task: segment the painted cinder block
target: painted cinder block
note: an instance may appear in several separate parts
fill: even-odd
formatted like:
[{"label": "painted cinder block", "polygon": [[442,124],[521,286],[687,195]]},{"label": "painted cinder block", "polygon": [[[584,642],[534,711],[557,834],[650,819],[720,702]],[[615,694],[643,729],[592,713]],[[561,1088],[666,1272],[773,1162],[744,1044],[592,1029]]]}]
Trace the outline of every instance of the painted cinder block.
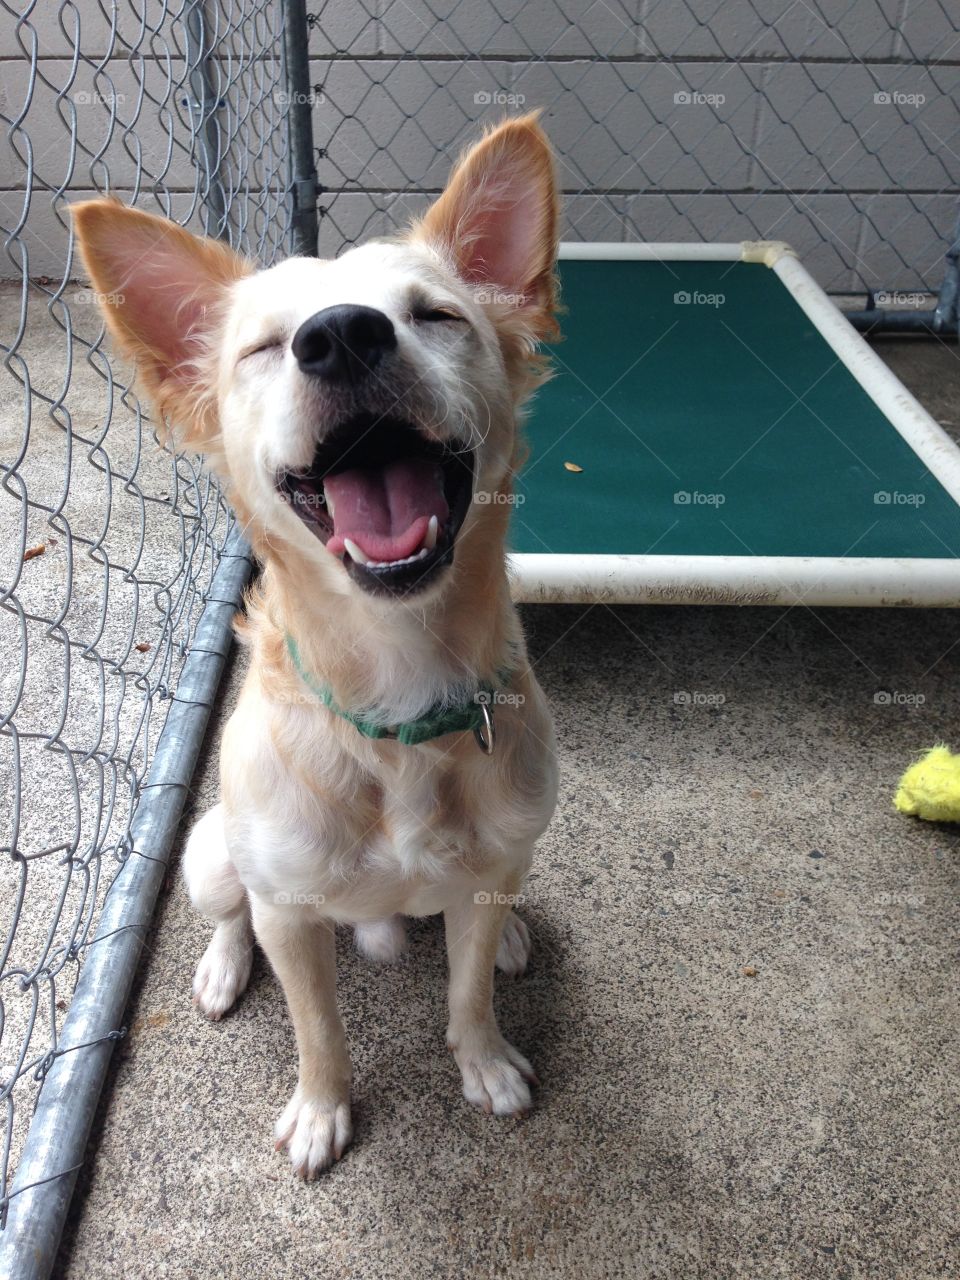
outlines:
[{"label": "painted cinder block", "polygon": [[[559,152],[571,237],[620,240],[657,230],[653,238],[730,237],[729,227],[750,223],[756,236],[791,228],[823,282],[862,283],[878,262],[886,284],[934,269],[949,231],[960,149],[960,70],[948,52],[958,25],[939,0],[914,0],[907,6],[855,0],[825,22],[817,6],[790,5],[784,0],[683,0],[604,0],[571,8],[557,0],[505,0],[497,5],[449,0],[363,1],[353,5],[315,6],[311,37],[314,124],[321,182],[321,241],[332,244],[395,226],[401,212],[421,205],[441,187],[454,157],[489,122],[538,105]],[[52,188],[93,186],[142,187],[166,201],[198,188],[187,124],[192,98],[182,58],[165,61],[164,51],[183,54],[185,29],[163,0],[117,5],[115,36],[98,0],[76,0],[68,10],[38,7],[31,19],[36,35],[10,21],[0,33],[0,104],[8,116],[18,114],[28,90],[31,56],[39,57],[37,84],[25,124],[33,145],[34,181]],[[218,122],[227,151],[222,181],[255,249],[269,256],[279,235],[275,196],[257,194],[285,180],[284,103],[277,98],[277,56],[268,10],[231,34],[232,53],[211,67],[223,103]],[[25,140],[0,150],[0,185],[9,217],[17,218],[25,172]],[[63,268],[62,246],[38,203],[41,234],[32,238],[32,255],[45,275]],[[99,79],[85,62],[71,81],[74,9],[85,55],[94,62],[116,41],[119,52],[137,48],[146,57],[112,59]],[[238,84],[229,84],[254,39],[266,44]],[[69,169],[72,127],[83,144]],[[928,69],[911,64],[923,57],[937,59]],[[116,95],[116,119],[111,129],[111,95]]]},{"label": "painted cinder block", "polygon": [[715,0],[644,0],[639,21],[641,49],[656,58],[777,59],[828,59],[854,63],[860,59],[892,57],[897,38],[901,6],[872,0],[856,0],[846,5],[818,6],[781,0],[738,0],[718,5]]},{"label": "painted cinder block", "polygon": [[756,85],[761,114],[755,149],[768,180],[756,176],[753,184],[801,190],[843,189],[876,190],[900,186],[907,191],[955,186],[958,166],[952,154],[960,145],[960,68],[947,66],[929,70],[893,64],[846,67],[792,64],[748,69]]},{"label": "painted cinder block", "polygon": [[381,52],[397,56],[409,55],[510,57],[633,56],[637,53],[639,0],[585,0],[577,6],[555,0],[500,0],[494,3],[474,3],[470,0],[405,0],[401,3],[384,3],[381,15]]},{"label": "painted cinder block", "polygon": [[[75,66],[66,59],[47,59],[31,85],[29,65],[18,61],[1,64],[0,87],[11,111],[20,116],[23,104],[30,102],[20,128],[29,133],[35,181],[53,188],[105,185],[108,173],[114,185],[133,185],[139,173],[142,185],[165,185],[171,188],[193,187],[196,178],[189,149],[189,127],[183,124],[188,108],[188,90],[178,87],[183,75],[183,63],[144,62],[133,65],[124,60],[110,60],[100,72],[85,62]],[[10,188],[24,183],[26,147],[15,137],[14,148],[0,148],[0,186]]]}]

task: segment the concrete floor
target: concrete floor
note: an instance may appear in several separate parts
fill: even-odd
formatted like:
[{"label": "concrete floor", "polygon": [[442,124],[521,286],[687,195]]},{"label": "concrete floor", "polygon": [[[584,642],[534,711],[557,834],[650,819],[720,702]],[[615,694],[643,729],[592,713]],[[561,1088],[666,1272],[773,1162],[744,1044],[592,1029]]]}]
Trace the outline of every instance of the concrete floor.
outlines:
[{"label": "concrete floor", "polygon": [[[60,1277],[432,1277],[860,1278],[938,1280],[958,1274],[957,941],[958,829],[898,817],[889,801],[897,777],[916,752],[942,738],[959,745],[960,616],[950,612],[531,607],[524,614],[537,671],[556,710],[563,774],[562,800],[525,892],[535,954],[526,977],[498,985],[501,1024],[543,1078],[534,1112],[524,1121],[493,1121],[466,1105],[444,1039],[444,961],[438,920],[416,923],[410,955],[394,970],[371,966],[342,937],[340,997],[354,1056],[356,1142],[343,1161],[316,1185],[300,1184],[271,1145],[271,1125],[295,1084],[294,1042],[279,988],[261,958],[236,1014],[213,1026],[190,1007],[190,980],[210,927],[192,914],[176,875],[161,900],[136,996],[58,1260]],[[960,419],[960,361],[955,347],[897,342],[880,350],[943,422]],[[235,699],[241,672],[234,666],[197,781],[194,809],[201,812],[216,796],[216,733]],[[712,705],[676,705],[678,690],[724,695]],[[879,689],[923,696],[884,706],[873,700]]]}]

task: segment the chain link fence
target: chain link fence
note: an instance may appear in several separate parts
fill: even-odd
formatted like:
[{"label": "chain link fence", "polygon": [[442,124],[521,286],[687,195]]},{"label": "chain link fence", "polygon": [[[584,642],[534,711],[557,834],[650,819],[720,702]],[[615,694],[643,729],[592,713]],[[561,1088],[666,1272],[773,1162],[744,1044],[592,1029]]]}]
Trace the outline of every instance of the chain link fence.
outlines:
[{"label": "chain link fence", "polygon": [[[250,564],[218,488],[192,459],[165,452],[125,370],[106,353],[95,297],[79,284],[67,204],[103,192],[221,238],[267,263],[296,247],[325,253],[400,227],[440,190],[453,157],[485,122],[538,106],[558,151],[565,198],[564,237],[578,241],[788,239],[828,290],[869,296],[861,322],[875,324],[889,305],[928,328],[956,329],[956,205],[960,185],[960,9],[937,0],[518,0],[329,0],[309,14],[300,0],[0,0],[0,113],[7,140],[0,161],[3,394],[0,406],[0,777],[2,789],[0,891],[0,1218],[36,1210],[36,1189],[56,1188],[43,1209],[63,1216],[77,1166],[63,1152],[81,1150],[93,1103],[75,1103],[82,1062],[102,1063],[122,1029],[123,1004],[166,859],[228,642],[229,622]],[[72,1147],[50,1138],[66,1114],[74,1126]],[[939,311],[920,310],[940,290]]]},{"label": "chain link fence", "polygon": [[0,402],[0,707],[0,1031],[0,1220],[40,1213],[32,1197],[52,1180],[61,1211],[76,1173],[50,1114],[59,1100],[62,1125],[88,1123],[91,1108],[78,1093],[77,1070],[100,1070],[122,1028],[123,1003],[165,864],[230,634],[230,621],[249,567],[245,545],[217,486],[193,457],[175,456],[158,443],[154,422],[131,389],[131,372],[107,353],[95,294],[80,285],[68,203],[104,193],[221,238],[268,264],[290,248],[288,96],[284,67],[284,5],[278,0],[79,0],[27,3],[2,0],[0,110],[5,136],[0,172],[3,392]]},{"label": "chain link fence", "polygon": [[875,294],[880,305],[920,305],[940,288],[957,218],[960,183],[960,8],[943,0],[586,0],[480,0],[448,4],[432,0],[325,5],[310,13],[314,120],[321,191],[321,249],[326,252],[398,226],[440,187],[452,156],[483,124],[511,111],[539,107],[560,158],[566,217],[563,236],[571,240],[722,241],[774,238],[791,242],[823,287],[838,294]]}]

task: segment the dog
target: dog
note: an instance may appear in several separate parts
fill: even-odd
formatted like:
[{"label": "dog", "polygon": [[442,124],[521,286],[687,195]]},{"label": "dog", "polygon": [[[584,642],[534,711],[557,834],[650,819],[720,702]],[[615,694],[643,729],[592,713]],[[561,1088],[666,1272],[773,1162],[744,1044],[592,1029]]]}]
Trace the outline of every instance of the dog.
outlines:
[{"label": "dog", "polygon": [[291,258],[263,271],[222,244],[108,198],[82,202],[71,209],[81,254],[115,343],[136,365],[140,386],[182,449],[199,452],[218,475],[263,571],[237,631],[250,650],[249,672],[221,743],[221,798],[189,834],[182,867],[192,904],[217,924],[196,972],[193,1000],[207,1017],[218,1020],[246,989],[255,937],[281,981],[300,1056],[297,1085],[274,1130],[298,1174],[309,1179],[338,1160],[351,1140],[350,1061],[335,994],[335,924],[350,924],[362,954],[392,962],[406,946],[403,918],[443,913],[449,965],[447,1037],[469,1102],[494,1115],[523,1114],[530,1106],[534,1069],[499,1031],[493,1008],[494,970],[522,973],[530,950],[528,930],[512,909],[557,799],[552,718],[529,663],[509,587],[504,550],[515,475],[520,462],[523,405],[549,372],[540,344],[557,336],[555,271],[558,199],[552,151],[535,114],[503,121],[460,158],[441,197],[400,237],[370,241],[332,260]]}]

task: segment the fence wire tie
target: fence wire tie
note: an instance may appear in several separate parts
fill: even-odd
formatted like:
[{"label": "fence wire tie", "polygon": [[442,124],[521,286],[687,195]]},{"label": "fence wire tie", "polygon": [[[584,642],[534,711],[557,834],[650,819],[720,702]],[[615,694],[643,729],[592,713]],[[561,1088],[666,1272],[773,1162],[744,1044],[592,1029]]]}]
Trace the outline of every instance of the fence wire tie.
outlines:
[{"label": "fence wire tie", "polygon": [[33,1076],[33,1080],[42,1084],[56,1059],[78,1050],[89,1048],[105,1043],[114,1043],[126,1037],[128,1028],[125,1026],[98,1037],[78,1044],[65,1047],[58,1047],[48,1050],[35,1069]]}]

